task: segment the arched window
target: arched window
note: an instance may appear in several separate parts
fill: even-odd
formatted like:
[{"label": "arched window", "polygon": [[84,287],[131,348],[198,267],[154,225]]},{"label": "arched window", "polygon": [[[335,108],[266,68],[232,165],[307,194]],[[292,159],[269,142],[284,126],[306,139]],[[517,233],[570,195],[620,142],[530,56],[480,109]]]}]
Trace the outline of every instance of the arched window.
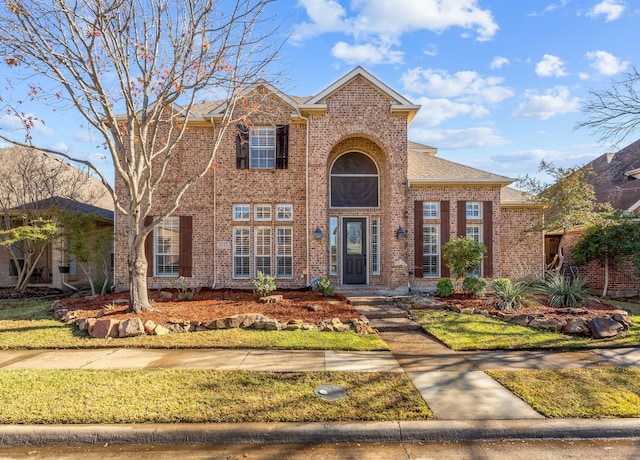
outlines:
[{"label": "arched window", "polygon": [[331,208],[371,208],[379,206],[379,185],[378,170],[376,165],[371,158],[363,154],[355,152],[351,152],[343,155],[336,160],[332,167],[330,189],[331,193],[330,204]]}]

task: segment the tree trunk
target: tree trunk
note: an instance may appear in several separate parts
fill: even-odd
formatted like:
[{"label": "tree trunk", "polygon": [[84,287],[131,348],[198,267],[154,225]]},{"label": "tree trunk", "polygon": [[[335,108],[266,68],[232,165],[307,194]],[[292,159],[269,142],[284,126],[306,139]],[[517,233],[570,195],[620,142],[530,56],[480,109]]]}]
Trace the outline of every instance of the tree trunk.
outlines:
[{"label": "tree trunk", "polygon": [[129,239],[130,243],[128,268],[129,272],[129,294],[130,298],[128,312],[132,312],[138,314],[142,311],[150,311],[152,308],[148,298],[147,283],[147,263],[144,243],[146,235],[144,237],[138,233],[135,235],[131,235]]},{"label": "tree trunk", "polygon": [[606,297],[607,293],[608,293],[609,275],[609,262],[608,255],[605,255],[604,264],[604,285],[603,290],[602,297]]}]

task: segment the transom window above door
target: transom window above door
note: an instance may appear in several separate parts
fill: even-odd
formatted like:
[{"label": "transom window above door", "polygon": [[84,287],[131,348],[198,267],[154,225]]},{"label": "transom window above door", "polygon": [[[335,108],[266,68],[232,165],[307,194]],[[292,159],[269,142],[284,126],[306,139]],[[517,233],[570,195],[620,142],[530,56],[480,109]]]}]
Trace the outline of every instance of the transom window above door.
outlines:
[{"label": "transom window above door", "polygon": [[379,206],[379,175],[377,166],[371,158],[364,154],[356,152],[350,152],[341,156],[336,160],[331,169],[331,178],[330,189],[331,193],[330,204],[331,208],[375,208]]}]

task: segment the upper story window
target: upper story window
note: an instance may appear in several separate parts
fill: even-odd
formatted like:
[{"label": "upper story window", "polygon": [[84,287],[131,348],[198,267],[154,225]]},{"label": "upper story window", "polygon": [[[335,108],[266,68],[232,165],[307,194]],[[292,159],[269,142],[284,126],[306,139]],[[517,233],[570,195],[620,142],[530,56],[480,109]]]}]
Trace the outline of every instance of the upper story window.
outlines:
[{"label": "upper story window", "polygon": [[423,202],[423,219],[439,219],[439,202]]},{"label": "upper story window", "polygon": [[466,202],[466,219],[482,219],[482,206],[480,202]]},{"label": "upper story window", "polygon": [[374,208],[379,206],[379,178],[377,166],[371,158],[364,154],[356,152],[350,152],[341,156],[336,160],[331,169],[331,208]]},{"label": "upper story window", "polygon": [[237,125],[236,146],[236,169],[288,169],[288,125],[270,126],[256,126],[250,127],[241,124]]},{"label": "upper story window", "polygon": [[271,218],[271,213],[272,209],[270,204],[256,204],[254,210],[254,221],[271,221],[272,217]]},{"label": "upper story window", "polygon": [[250,204],[233,204],[233,221],[250,221]]},{"label": "upper story window", "polygon": [[276,221],[293,221],[293,204],[276,204]]}]

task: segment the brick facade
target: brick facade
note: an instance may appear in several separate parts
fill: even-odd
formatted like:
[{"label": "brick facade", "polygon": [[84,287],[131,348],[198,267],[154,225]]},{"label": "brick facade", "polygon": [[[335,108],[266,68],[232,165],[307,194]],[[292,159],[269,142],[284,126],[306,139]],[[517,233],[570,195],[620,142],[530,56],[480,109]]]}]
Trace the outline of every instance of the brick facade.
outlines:
[{"label": "brick facade", "polygon": [[[230,128],[226,131],[216,157],[215,168],[187,192],[176,215],[192,216],[192,268],[190,282],[193,286],[250,288],[256,261],[256,229],[261,226],[271,230],[271,268],[275,271],[275,231],[282,227],[292,228],[293,240],[293,277],[276,279],[278,286],[296,288],[321,277],[329,277],[336,286],[344,284],[346,254],[343,227],[352,219],[363,218],[366,240],[365,276],[362,283],[394,290],[406,287],[415,262],[413,238],[414,201],[447,200],[451,201],[451,214],[455,215],[457,202],[465,200],[487,202],[491,211],[491,259],[494,274],[508,273],[515,269],[515,261],[535,267],[541,266],[542,244],[533,244],[535,237],[523,244],[515,244],[517,233],[531,222],[533,214],[523,208],[502,209],[500,203],[500,187],[496,185],[424,187],[408,185],[407,175],[408,153],[407,127],[417,108],[359,67],[318,95],[299,104],[289,97],[268,92],[264,86],[248,100],[248,105],[255,103],[269,109],[250,116],[251,126],[288,126],[288,165],[286,169],[239,169],[236,158],[236,129]],[[359,207],[331,207],[331,172],[335,162],[349,152],[363,155],[375,164],[379,192],[377,206]],[[203,160],[202,152],[209,152],[214,127],[202,124],[189,129],[163,189],[167,190],[182,182]],[[249,228],[249,278],[233,277],[234,228]],[[116,219],[119,237],[116,242],[116,283],[119,288],[126,288],[126,241],[123,237],[122,219]],[[256,221],[254,214],[257,205],[270,205],[273,213],[277,204],[290,204],[293,210],[292,221],[277,221],[273,215],[269,221]],[[233,221],[233,205],[250,205],[250,219],[243,221]],[[172,278],[152,276],[147,279],[151,289],[171,285]],[[332,230],[336,232],[337,252],[337,271],[332,273]],[[397,228],[406,230],[407,239],[397,239]],[[428,286],[434,280],[414,280],[415,285]],[[456,218],[450,221],[452,237],[456,235]],[[372,240],[374,225],[378,232],[375,248]],[[313,235],[317,228],[323,236],[317,240]],[[165,204],[161,195],[156,208]],[[330,227],[335,220],[337,228]]]}]

